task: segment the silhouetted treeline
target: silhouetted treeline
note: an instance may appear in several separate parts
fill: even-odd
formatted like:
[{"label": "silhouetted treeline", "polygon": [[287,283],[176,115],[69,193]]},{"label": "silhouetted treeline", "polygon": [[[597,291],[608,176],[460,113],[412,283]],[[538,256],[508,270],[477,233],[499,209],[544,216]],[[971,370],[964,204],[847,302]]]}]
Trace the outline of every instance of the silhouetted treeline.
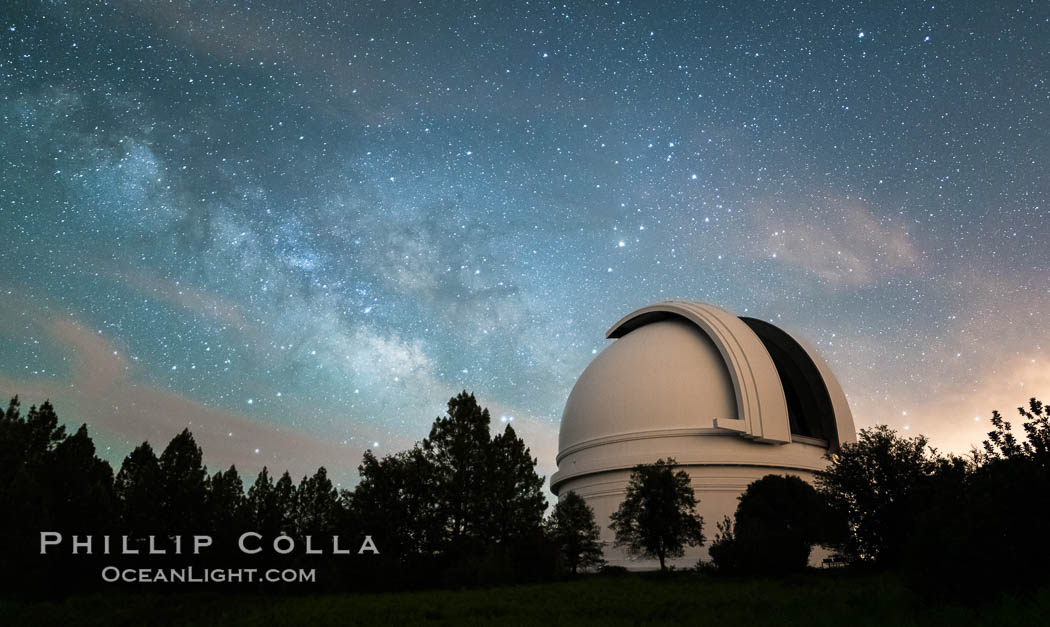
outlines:
[{"label": "silhouetted treeline", "polygon": [[1018,407],[1025,439],[1019,440],[1014,434],[1010,423],[995,411],[991,419],[993,427],[981,450],[974,450],[968,459],[938,456],[933,452],[924,474],[904,500],[903,515],[913,522],[911,534],[906,537],[892,536],[902,548],[890,547],[889,558],[900,562],[915,584],[931,591],[968,599],[992,596],[999,592],[1029,592],[1050,581],[1050,541],[1047,536],[1047,525],[1050,520],[1050,409],[1032,397],[1027,407]]},{"label": "silhouetted treeline", "polygon": [[[116,474],[107,462],[99,459],[85,425],[69,436],[48,401],[22,415],[18,398],[12,399],[0,422],[0,506],[5,567],[0,574],[4,590],[29,590],[42,585],[53,591],[97,585],[102,564],[155,568],[183,564],[229,567],[252,565],[319,568],[318,583],[328,587],[389,587],[538,580],[553,576],[557,550],[544,537],[542,522],[546,505],[534,458],[510,425],[493,438],[489,432],[490,414],[465,392],[449,400],[448,414],[436,420],[429,436],[411,450],[379,459],[368,450],[360,467],[361,481],[355,489],[338,491],[323,468],[297,482],[286,472],[276,478],[264,467],[247,491],[235,466],[209,474],[202,461],[202,452],[188,429],[176,435],[158,455],[147,441],[127,455]],[[185,545],[181,556],[172,555],[176,536],[186,543],[195,535],[210,535],[215,543],[196,557]],[[242,553],[236,542],[244,532],[257,532],[251,546],[261,546],[266,559]],[[71,555],[72,536],[95,536],[93,555]],[[65,543],[40,556],[41,531],[61,532]],[[286,556],[272,551],[272,540],[283,534],[297,540],[296,550]],[[380,554],[356,555],[366,535],[371,537]],[[305,555],[303,539],[309,536],[323,555]],[[350,556],[332,554],[332,536],[340,536],[340,549],[350,549]],[[111,535],[111,556],[99,556],[104,535]],[[120,556],[123,535],[139,556]],[[152,535],[154,544],[169,551],[165,556],[147,555]]]},{"label": "silhouetted treeline", "polygon": [[447,415],[436,419],[428,437],[410,450],[378,458],[368,451],[359,467],[360,483],[347,495],[347,508],[355,528],[370,529],[379,544],[421,576],[445,583],[467,584],[538,580],[552,576],[556,550],[545,538],[542,525],[546,501],[542,492],[543,478],[535,473],[536,460],[509,424],[496,437],[491,436],[489,411],[480,407],[473,396],[464,392],[449,401]]},{"label": "silhouetted treeline", "polygon": [[1050,410],[1034,398],[1018,410],[1023,422],[1024,437],[1018,437],[998,412],[992,414],[993,429],[981,449],[973,449],[967,457],[939,454],[923,435],[906,439],[884,425],[860,430],[858,442],[847,444],[829,458],[829,466],[817,475],[816,489],[796,478],[766,477],[752,484],[741,497],[734,520],[723,520],[711,550],[715,565],[722,571],[750,573],[780,573],[804,568],[812,545],[821,544],[834,548],[838,560],[858,568],[901,572],[922,593],[974,602],[994,599],[999,592],[1029,591],[1050,582],[1050,542],[1046,538],[1046,526],[1050,518]]},{"label": "silhouetted treeline", "polygon": [[115,528],[118,515],[118,502],[114,493],[113,472],[108,463],[96,457],[94,445],[84,425],[71,435],[61,426],[50,402],[32,408],[22,417],[17,396],[9,404],[0,421],[0,557],[0,583],[4,590],[30,589],[34,586],[60,587],[66,582],[84,578],[88,567],[83,561],[55,559],[44,560],[39,557],[38,533],[42,530],[84,534],[104,534]]}]

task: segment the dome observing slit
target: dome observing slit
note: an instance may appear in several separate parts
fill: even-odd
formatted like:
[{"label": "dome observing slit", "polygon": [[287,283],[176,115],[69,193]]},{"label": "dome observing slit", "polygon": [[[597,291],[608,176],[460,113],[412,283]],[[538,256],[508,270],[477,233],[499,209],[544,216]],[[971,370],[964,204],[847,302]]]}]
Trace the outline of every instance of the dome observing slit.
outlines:
[{"label": "dome observing slit", "polygon": [[771,356],[783,386],[788,408],[791,434],[831,441],[835,440],[835,420],[831,400],[822,377],[817,368],[804,349],[790,335],[773,325],[755,318],[740,317],[757,335]]}]

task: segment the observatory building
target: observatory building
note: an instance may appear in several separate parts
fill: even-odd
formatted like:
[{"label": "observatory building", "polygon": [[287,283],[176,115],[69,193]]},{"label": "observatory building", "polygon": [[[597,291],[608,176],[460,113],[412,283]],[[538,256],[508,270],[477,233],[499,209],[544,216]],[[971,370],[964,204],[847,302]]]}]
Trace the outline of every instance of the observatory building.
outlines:
[{"label": "observatory building", "polygon": [[689,473],[705,524],[706,546],[687,550],[684,557],[668,561],[681,567],[692,566],[704,556],[722,518],[735,512],[738,497],[750,483],[768,474],[794,474],[812,483],[815,471],[826,467],[825,454],[855,440],[855,429],[846,397],[822,358],[774,325],[757,319],[736,316],[713,305],[687,301],[669,301],[638,309],[614,324],[605,335],[614,340],[583,370],[566,403],[559,432],[558,469],[551,478],[551,490],[557,495],[575,490],[593,509],[605,543],[605,557],[609,563],[635,569],[656,568],[656,560],[634,559],[613,545],[610,517],[623,501],[631,467],[671,457]]}]

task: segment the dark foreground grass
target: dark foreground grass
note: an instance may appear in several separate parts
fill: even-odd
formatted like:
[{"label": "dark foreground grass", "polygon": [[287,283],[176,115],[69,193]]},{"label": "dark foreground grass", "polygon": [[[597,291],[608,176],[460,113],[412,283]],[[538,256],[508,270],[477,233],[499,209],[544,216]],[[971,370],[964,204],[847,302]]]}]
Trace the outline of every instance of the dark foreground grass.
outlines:
[{"label": "dark foreground grass", "polygon": [[815,573],[788,580],[723,579],[690,574],[670,576],[630,575],[608,578],[591,577],[569,582],[468,590],[437,590],[401,593],[282,596],[226,596],[214,593],[85,595],[47,602],[0,601],[0,625],[145,625],[153,627],[164,625],[304,625],[318,627],[325,625],[533,625],[547,627],[558,625],[702,625],[762,627],[768,625],[830,626],[869,625],[887,626],[1050,625],[1050,589],[1023,600],[1006,596],[976,607],[924,602],[893,577],[868,575],[835,576]]}]

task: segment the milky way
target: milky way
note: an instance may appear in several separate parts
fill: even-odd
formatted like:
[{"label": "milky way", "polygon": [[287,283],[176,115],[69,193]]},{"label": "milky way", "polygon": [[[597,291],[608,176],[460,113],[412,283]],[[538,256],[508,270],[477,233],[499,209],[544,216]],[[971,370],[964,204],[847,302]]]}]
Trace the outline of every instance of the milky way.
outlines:
[{"label": "milky way", "polygon": [[884,422],[961,454],[983,437],[992,408],[1010,412],[1033,394],[1050,401],[1050,253],[1050,84],[1050,6],[1046,2],[757,4],[461,2],[126,2],[8,3],[0,21],[0,392],[33,404],[50,397],[68,423],[89,422],[102,454],[115,463],[144,438],[159,446],[187,424],[199,438],[211,468],[236,463],[247,475],[263,465],[303,473],[323,464],[348,485],[365,448],[392,453],[423,437],[451,394],[466,389],[523,435],[550,475],[561,408],[576,377],[605,342],[604,329],[634,308],[669,298],[697,299],[772,321],[812,342],[838,373],[860,427]]}]

